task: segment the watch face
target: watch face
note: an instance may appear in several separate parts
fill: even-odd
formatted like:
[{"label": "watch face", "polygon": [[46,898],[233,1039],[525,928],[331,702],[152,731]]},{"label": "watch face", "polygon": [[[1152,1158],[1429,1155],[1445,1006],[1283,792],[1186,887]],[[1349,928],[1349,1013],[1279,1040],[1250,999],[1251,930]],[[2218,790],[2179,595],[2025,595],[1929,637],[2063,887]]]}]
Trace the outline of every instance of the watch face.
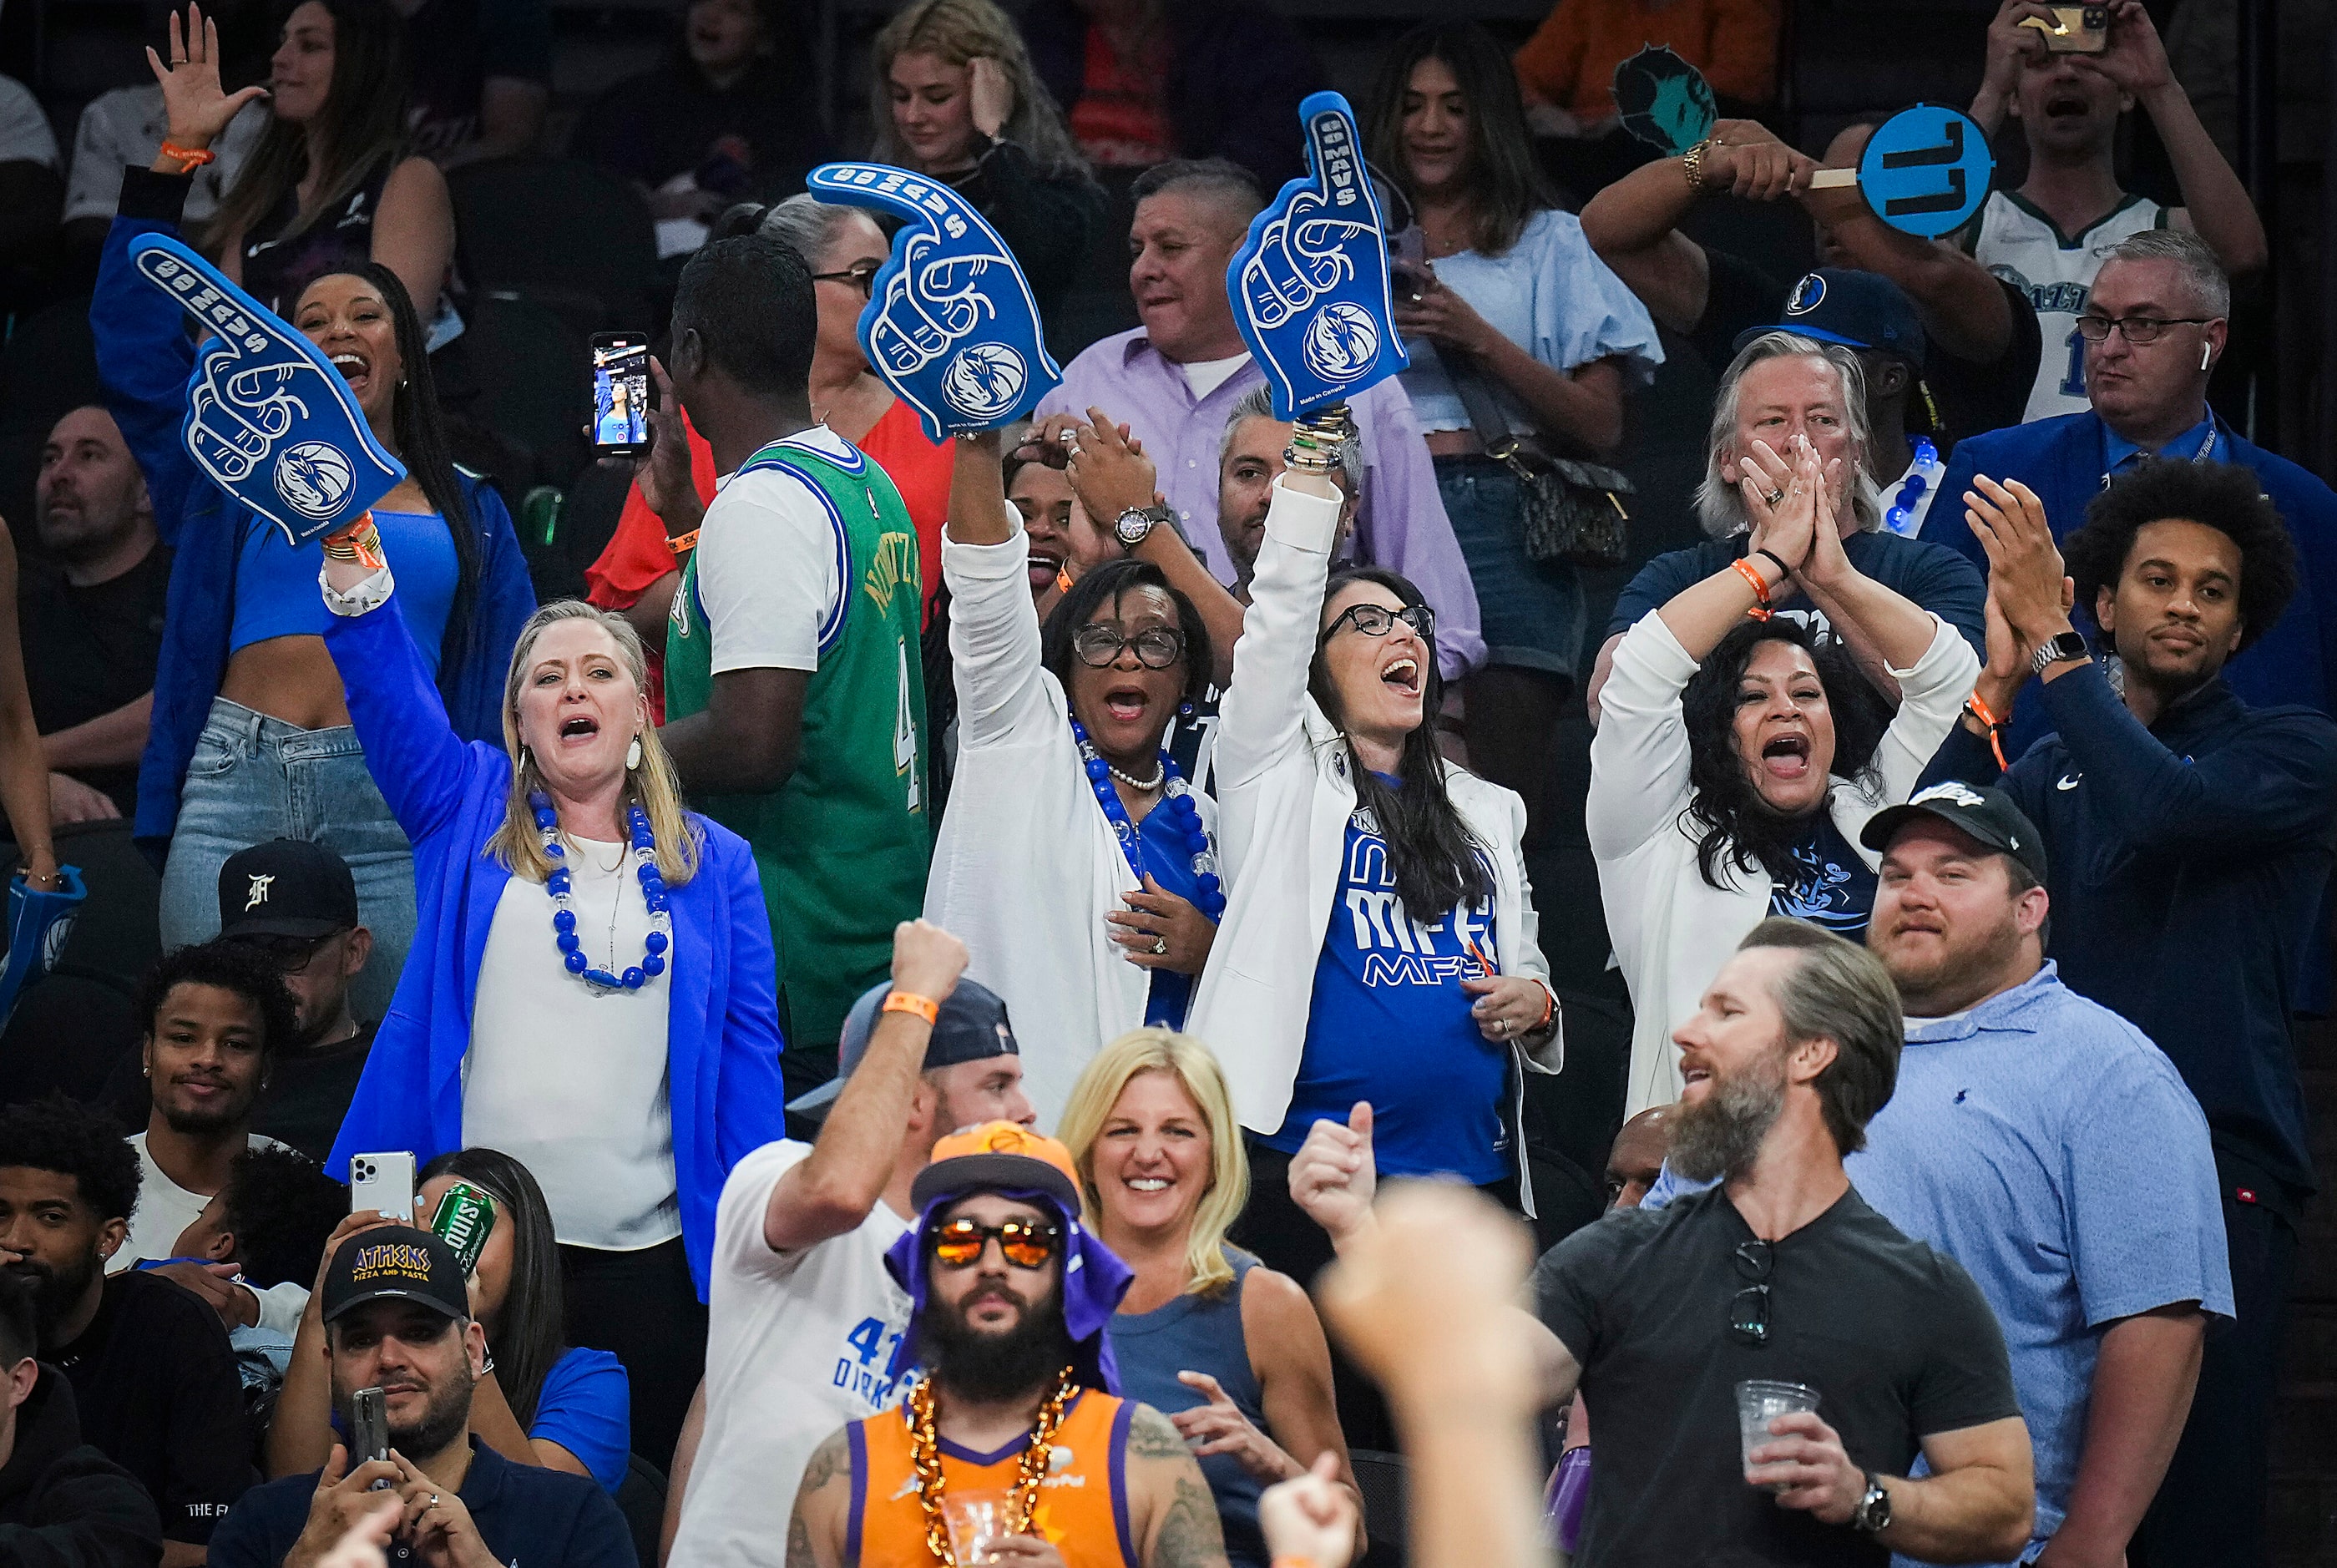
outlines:
[{"label": "watch face", "polygon": [[1149,514],[1139,510],[1131,510],[1122,514],[1116,522],[1115,532],[1121,542],[1131,546],[1139,544],[1147,537],[1154,521]]}]

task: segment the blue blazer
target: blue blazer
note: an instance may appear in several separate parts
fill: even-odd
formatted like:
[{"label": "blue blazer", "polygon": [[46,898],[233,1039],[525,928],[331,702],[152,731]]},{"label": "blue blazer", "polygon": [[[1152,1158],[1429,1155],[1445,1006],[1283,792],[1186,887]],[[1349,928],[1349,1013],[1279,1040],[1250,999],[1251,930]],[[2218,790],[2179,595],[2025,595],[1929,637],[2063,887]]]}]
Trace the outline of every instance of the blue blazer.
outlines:
[{"label": "blue blazer", "polygon": [[[2248,466],[2276,506],[2297,544],[2299,588],[2282,619],[2226,667],[2222,675],[2234,694],[2252,708],[2301,704],[2337,717],[2337,495],[2306,470],[2240,437],[2218,419],[2215,459]],[[1996,479],[2019,478],[2041,498],[2057,542],[2082,524],[2087,508],[2103,488],[2107,432],[2098,416],[2090,411],[1999,429],[1957,443],[1921,536],[1965,554],[1985,575],[1986,557],[1965,519],[1961,497],[1977,473]],[[2034,689],[2023,691],[2009,726],[2008,751],[2016,756],[2053,728]],[[2076,614],[2080,627],[2091,631],[2091,604],[2080,604]]]},{"label": "blue blazer", "polygon": [[[107,402],[145,478],[159,533],[174,552],[149,736],[139,771],[135,835],[152,853],[165,852],[178,817],[184,777],[229,661],[240,544],[254,514],[205,478],[185,449],[181,434],[195,347],[179,303],[141,279],[128,261],[128,243],[142,232],[177,233],[176,212],[189,182],[132,170],[126,177],[122,212],[109,232],[90,317]],[[535,609],[534,593],[508,510],[489,484],[459,470],[456,476],[477,542],[481,570],[463,647],[439,671],[438,690],[459,733],[469,740],[499,740],[504,681],[518,631]]]},{"label": "blue blazer", "polygon": [[[458,740],[393,602],[362,616],[334,617],[325,639],[347,685],[347,703],[373,778],[413,845],[417,897],[417,928],[386,1017],[381,1024],[327,1167],[338,1177],[355,1152],[412,1150],[418,1163],[463,1146],[463,1067],[489,926],[512,871],[485,849],[504,821],[513,763],[500,746]],[[674,1159],[686,1251],[701,1300],[706,1298],[719,1195],[734,1163],[785,1132],[774,946],[751,848],[738,835],[694,813],[688,818],[702,838],[698,875],[670,889],[669,1070]],[[550,927],[543,934],[545,963],[555,961]]]}]

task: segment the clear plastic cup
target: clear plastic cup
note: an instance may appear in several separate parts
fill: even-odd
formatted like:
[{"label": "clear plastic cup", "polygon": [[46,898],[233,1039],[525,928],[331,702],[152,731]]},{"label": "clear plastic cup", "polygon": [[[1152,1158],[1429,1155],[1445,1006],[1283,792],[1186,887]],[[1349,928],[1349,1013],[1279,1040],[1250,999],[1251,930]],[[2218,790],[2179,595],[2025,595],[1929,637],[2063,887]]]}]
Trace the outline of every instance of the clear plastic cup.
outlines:
[{"label": "clear plastic cup", "polygon": [[944,1499],[944,1520],[957,1563],[970,1565],[988,1562],[997,1544],[1012,1534],[1012,1494],[1002,1490],[975,1490],[948,1493]]},{"label": "clear plastic cup", "polygon": [[1821,1398],[1817,1391],[1804,1385],[1783,1381],[1745,1380],[1736,1384],[1741,1446],[1746,1483],[1774,1493],[1787,1489],[1783,1483],[1762,1480],[1755,1471],[1770,1468],[1766,1465],[1755,1466],[1750,1455],[1755,1448],[1775,1439],[1769,1423],[1789,1414],[1817,1411]]}]

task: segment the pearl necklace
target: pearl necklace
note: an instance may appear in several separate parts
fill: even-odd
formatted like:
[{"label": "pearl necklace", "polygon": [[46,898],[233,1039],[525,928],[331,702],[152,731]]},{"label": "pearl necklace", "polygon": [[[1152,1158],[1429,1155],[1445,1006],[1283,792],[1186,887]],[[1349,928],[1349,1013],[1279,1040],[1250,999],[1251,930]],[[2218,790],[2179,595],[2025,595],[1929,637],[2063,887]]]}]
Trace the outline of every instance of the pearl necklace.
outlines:
[{"label": "pearl necklace", "polygon": [[1213,925],[1221,921],[1227,901],[1217,872],[1215,856],[1189,787],[1165,750],[1159,753],[1159,764],[1152,785],[1143,784],[1111,766],[1095,747],[1082,725],[1074,715],[1070,720],[1074,740],[1093,791],[1139,887],[1146,875],[1138,831],[1110,780],[1116,777],[1140,789],[1164,786],[1167,794],[1155,813],[1167,813],[1166,824],[1176,828],[1196,878],[1194,905]]},{"label": "pearl necklace", "polygon": [[546,856],[555,864],[544,885],[554,907],[555,942],[566,971],[577,975],[596,994],[638,990],[666,968],[670,926],[667,888],[657,866],[653,829],[638,801],[628,806],[627,818],[631,846],[651,926],[644,939],[645,953],[640,964],[619,974],[592,966],[576,935],[576,916],[572,904],[572,877],[560,838],[558,816],[546,792],[532,792],[530,802]]},{"label": "pearl necklace", "polygon": [[1139,791],[1149,793],[1161,788],[1167,775],[1166,756],[1149,779],[1140,779],[1107,761],[1107,769],[1111,777]]}]

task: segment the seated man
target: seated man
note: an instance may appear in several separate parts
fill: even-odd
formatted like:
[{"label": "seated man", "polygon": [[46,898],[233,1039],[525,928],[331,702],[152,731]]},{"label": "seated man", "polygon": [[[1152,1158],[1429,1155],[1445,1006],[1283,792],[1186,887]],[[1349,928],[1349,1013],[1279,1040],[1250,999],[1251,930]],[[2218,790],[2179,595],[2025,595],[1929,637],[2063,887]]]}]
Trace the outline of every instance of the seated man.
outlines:
[{"label": "seated man", "polygon": [[1133,1276],[1080,1221],[1080,1178],[1064,1146],[1012,1122],[992,1122],[944,1139],[910,1193],[919,1220],[886,1253],[887,1268],[914,1300],[909,1339],[899,1344],[892,1369],[920,1362],[927,1372],[904,1404],[837,1430],[809,1458],[788,1531],[790,1563],[822,1567],[924,1561],[934,1531],[957,1532],[946,1520],[947,1498],[985,1490],[1007,1494],[1003,1535],[1033,1537],[982,1560],[1079,1568],[1222,1568],[1227,1562],[1217,1516],[1198,1465],[1173,1423],[1151,1407],[1113,1396],[1116,1376],[1105,1328]]},{"label": "seated man", "polygon": [[152,1568],[162,1548],[155,1506],[133,1476],[81,1439],[76,1406],[64,1374],[38,1363],[37,1312],[33,1287],[12,1273],[0,1272],[0,1560],[24,1568]]},{"label": "seated man", "polygon": [[[1126,424],[1155,466],[1175,524],[1221,583],[1235,579],[1235,563],[1209,522],[1217,511],[1216,479],[1227,415],[1242,396],[1266,381],[1237,329],[1226,282],[1227,264],[1266,199],[1243,170],[1213,161],[1167,162],[1149,171],[1136,182],[1130,284],[1142,326],[1093,344],[1065,368],[1063,382],[1038,402],[1034,436],[1051,440],[1099,406]],[[1413,582],[1435,608],[1440,671],[1453,681],[1484,660],[1475,592],[1441,497],[1423,436],[1400,382],[1391,377],[1358,395],[1350,405],[1361,436],[1363,481],[1353,544],[1356,561],[1397,570]],[[1121,536],[1132,545],[1144,536],[1129,523]]]},{"label": "seated man", "polygon": [[345,1429],[350,1426],[352,1395],[363,1387],[385,1390],[388,1456],[353,1456],[338,1443],[321,1472],[285,1477],[253,1488],[217,1531],[212,1548],[218,1568],[315,1568],[352,1524],[380,1504],[380,1483],[405,1503],[391,1551],[401,1561],[416,1556],[436,1568],[486,1568],[516,1561],[533,1568],[634,1568],[636,1559],[626,1521],[592,1477],[507,1461],[469,1434],[472,1391],[488,1362],[484,1328],[471,1317],[464,1269],[447,1244],[435,1234],[403,1226],[373,1226],[344,1239],[327,1269],[322,1285],[333,1406]]},{"label": "seated man", "polygon": [[150,1271],[105,1274],[105,1264],[121,1248],[139,1192],[139,1159],[112,1119],[59,1097],[0,1110],[0,1265],[34,1289],[42,1357],[64,1374],[79,1410],[83,1439],[132,1475],[161,1510],[164,1568],[201,1563],[213,1528],[256,1478],[232,1353],[218,1316],[196,1296]]}]

